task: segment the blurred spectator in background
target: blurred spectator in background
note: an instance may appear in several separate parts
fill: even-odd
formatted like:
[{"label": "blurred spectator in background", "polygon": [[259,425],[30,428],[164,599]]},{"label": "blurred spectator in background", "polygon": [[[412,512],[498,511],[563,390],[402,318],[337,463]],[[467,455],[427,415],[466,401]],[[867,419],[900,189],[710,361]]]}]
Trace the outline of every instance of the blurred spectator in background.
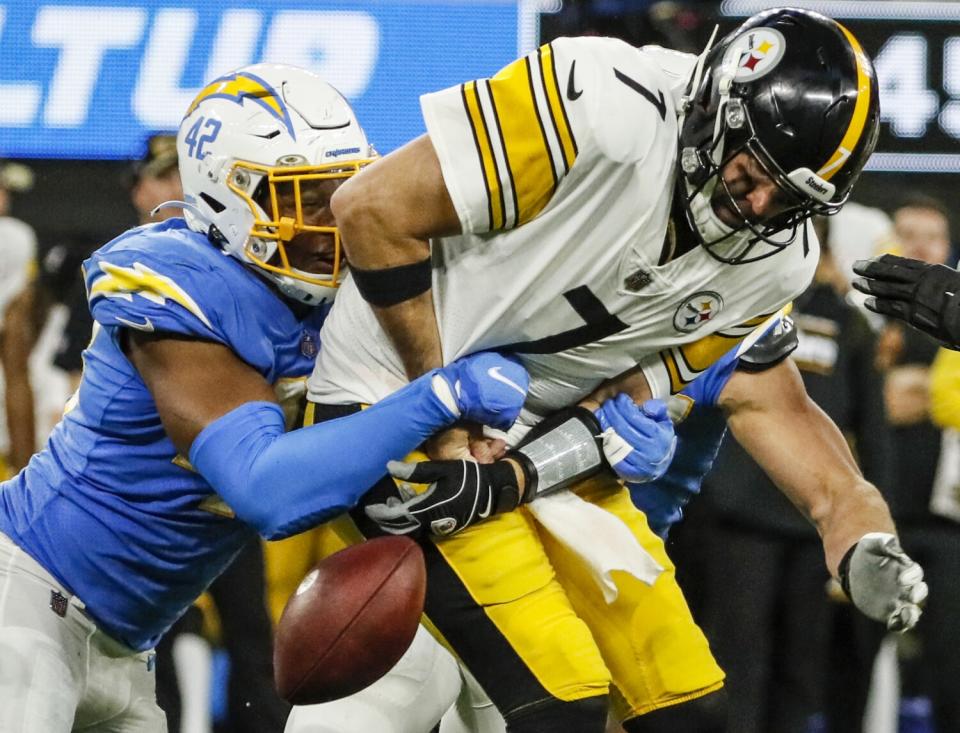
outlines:
[{"label": "blurred spectator in background", "polygon": [[[890,218],[883,210],[865,206],[855,202],[848,202],[838,214],[830,219],[828,234],[831,257],[837,277],[835,283],[840,291],[853,299],[858,305],[862,303],[863,296],[850,289],[850,282],[855,276],[852,270],[852,265],[854,261],[871,257],[889,250],[894,240],[893,224]],[[874,324],[877,329],[882,325],[879,318]]]},{"label": "blurred spectator in background", "polygon": [[12,194],[29,191],[33,184],[33,175],[28,167],[15,163],[0,161],[0,245],[4,254],[0,261],[0,327],[2,331],[0,346],[0,363],[3,369],[5,412],[5,429],[7,444],[3,449],[5,456],[0,456],[0,477],[6,479],[24,467],[35,450],[35,428],[34,397],[28,367],[29,356],[36,339],[37,327],[33,290],[30,286],[35,275],[37,243],[33,229],[26,223],[10,215]]},{"label": "blurred spectator in background", "polygon": [[[826,728],[832,628],[838,608],[827,596],[828,572],[823,562],[819,537],[736,442],[727,439],[705,484],[704,500],[709,516],[697,518],[708,534],[699,536],[702,572],[690,581],[702,583],[697,609],[712,646],[727,674],[730,708],[727,730],[731,733],[805,733]],[[846,302],[838,287],[846,289],[826,246],[813,284],[797,301],[794,313],[800,345],[792,357],[801,371],[807,391],[847,436],[867,479],[878,486],[885,485],[887,437],[884,432],[880,380],[873,367],[875,338],[860,311]],[[858,670],[861,678],[844,691],[850,709],[840,711],[848,718],[861,717],[870,678],[870,663],[883,629],[877,624]],[[797,449],[803,451],[803,435],[797,435]],[[857,727],[833,728],[848,733]],[[825,231],[821,231],[821,242],[828,241]]]},{"label": "blurred spectator in background", "polygon": [[183,200],[183,193],[178,168],[178,160],[176,148],[176,136],[172,134],[157,134],[150,137],[147,143],[147,150],[143,159],[135,164],[131,172],[130,187],[131,202],[136,210],[141,224],[164,220],[180,216],[180,209],[176,207],[155,208],[164,203]]},{"label": "blurred spectator in background", "polygon": [[[949,445],[949,435],[945,439],[931,417],[936,413],[944,422],[957,421],[956,413],[950,418],[950,405],[956,403],[942,386],[932,393],[931,365],[938,352],[938,343],[898,321],[890,321],[884,326],[878,346],[877,363],[884,373],[884,403],[893,433],[892,456],[894,464],[889,499],[905,550],[924,566],[929,584],[936,589],[928,601],[923,621],[914,632],[918,645],[901,645],[907,653],[901,666],[902,695],[906,703],[928,697],[932,704],[936,731],[960,731],[960,697],[956,681],[960,678],[960,623],[960,532],[959,517],[948,518],[934,492],[939,466],[942,471],[958,458],[941,455],[941,445]],[[947,210],[938,200],[926,197],[911,197],[893,212],[896,254],[934,264],[947,264],[951,250]],[[950,357],[941,362],[943,371],[950,372]],[[946,384],[951,381],[942,374],[937,384]],[[930,395],[937,394],[936,405]]]}]

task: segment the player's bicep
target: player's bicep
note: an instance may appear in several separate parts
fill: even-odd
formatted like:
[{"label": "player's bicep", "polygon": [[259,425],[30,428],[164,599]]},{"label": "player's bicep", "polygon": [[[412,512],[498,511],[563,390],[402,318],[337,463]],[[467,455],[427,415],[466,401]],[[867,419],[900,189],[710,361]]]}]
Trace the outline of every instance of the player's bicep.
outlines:
[{"label": "player's bicep", "polygon": [[[344,247],[352,266],[367,269],[392,267],[420,260],[428,254],[427,239],[459,233],[460,222],[446,187],[436,153],[429,137],[424,135],[408,143],[367,168],[340,187],[333,196],[331,207],[343,235]],[[395,246],[389,247],[378,246],[385,237]]]},{"label": "player's bicep", "polygon": [[276,401],[274,390],[258,372],[240,359],[227,347],[217,343],[164,333],[147,333],[129,329],[124,334],[125,350],[153,397],[166,432],[181,453],[187,455],[195,438],[206,426],[242,404],[253,401]]}]

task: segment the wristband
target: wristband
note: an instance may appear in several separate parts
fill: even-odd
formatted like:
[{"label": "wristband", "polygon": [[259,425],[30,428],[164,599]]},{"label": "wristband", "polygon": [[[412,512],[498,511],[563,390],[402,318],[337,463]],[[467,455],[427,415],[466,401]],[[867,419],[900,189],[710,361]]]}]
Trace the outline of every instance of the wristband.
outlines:
[{"label": "wristband", "polygon": [[429,256],[418,262],[386,268],[365,270],[351,267],[350,271],[360,293],[364,300],[376,307],[388,307],[411,299],[429,290],[432,286],[432,274],[431,257]]},{"label": "wristband", "polygon": [[838,569],[838,577],[841,587],[848,598],[852,598],[850,590],[849,568],[854,551],[859,543],[854,543],[846,552],[840,562]]}]

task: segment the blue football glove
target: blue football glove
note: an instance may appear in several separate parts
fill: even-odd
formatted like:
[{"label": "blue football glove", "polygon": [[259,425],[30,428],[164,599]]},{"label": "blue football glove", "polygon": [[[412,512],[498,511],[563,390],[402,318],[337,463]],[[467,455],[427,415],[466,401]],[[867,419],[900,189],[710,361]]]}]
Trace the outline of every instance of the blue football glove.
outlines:
[{"label": "blue football glove", "polygon": [[627,394],[621,393],[614,398],[607,400],[595,413],[601,425],[603,450],[608,462],[620,478],[628,482],[643,483],[658,479],[665,473],[673,458],[677,441],[665,402],[658,400],[649,400],[638,407]]},{"label": "blue football glove", "polygon": [[435,371],[432,380],[433,390],[447,408],[455,417],[471,421],[500,430],[508,430],[516,419],[525,400],[529,384],[529,376],[519,361],[491,352],[481,352],[457,360]]}]

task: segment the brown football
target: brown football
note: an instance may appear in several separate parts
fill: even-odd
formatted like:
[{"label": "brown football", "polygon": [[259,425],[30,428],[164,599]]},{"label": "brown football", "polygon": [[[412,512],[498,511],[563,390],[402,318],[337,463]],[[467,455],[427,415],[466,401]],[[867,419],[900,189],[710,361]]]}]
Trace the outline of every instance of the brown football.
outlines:
[{"label": "brown football", "polygon": [[324,559],[306,576],[285,608],[276,631],[274,651],[275,684],[280,695],[293,705],[315,704],[345,697],[370,685],[394,666],[412,642],[422,614],[426,587],[426,571],[422,551],[413,540],[399,535],[373,539],[340,551]]}]

